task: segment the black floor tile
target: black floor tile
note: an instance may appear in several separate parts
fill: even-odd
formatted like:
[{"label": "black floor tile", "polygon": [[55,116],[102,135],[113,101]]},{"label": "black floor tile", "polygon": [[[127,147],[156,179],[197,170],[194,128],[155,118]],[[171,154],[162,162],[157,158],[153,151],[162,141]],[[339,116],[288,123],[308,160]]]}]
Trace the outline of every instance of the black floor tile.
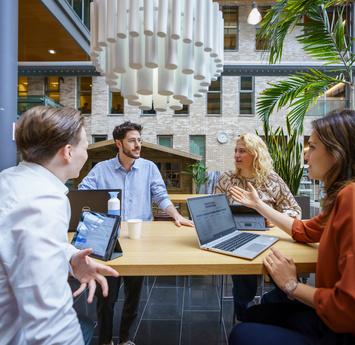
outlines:
[{"label": "black floor tile", "polygon": [[220,314],[218,311],[214,312],[196,311],[184,311],[183,316],[182,323],[181,340],[181,344],[202,345],[221,345],[227,343],[226,336],[224,328],[224,324],[220,322]]},{"label": "black floor tile", "polygon": [[142,320],[135,338],[134,341],[137,345],[156,345],[160,344],[165,345],[179,345],[180,343],[181,319],[177,320]]},{"label": "black floor tile", "polygon": [[190,287],[185,287],[184,306],[184,310],[211,310],[216,311],[220,310],[219,295],[218,297],[219,292],[212,279],[210,281],[206,281],[206,279],[191,279]]},{"label": "black floor tile", "polygon": [[159,288],[155,287],[152,292],[148,301],[142,318],[145,320],[149,319],[172,320],[181,319],[183,299],[184,288],[175,287]]}]

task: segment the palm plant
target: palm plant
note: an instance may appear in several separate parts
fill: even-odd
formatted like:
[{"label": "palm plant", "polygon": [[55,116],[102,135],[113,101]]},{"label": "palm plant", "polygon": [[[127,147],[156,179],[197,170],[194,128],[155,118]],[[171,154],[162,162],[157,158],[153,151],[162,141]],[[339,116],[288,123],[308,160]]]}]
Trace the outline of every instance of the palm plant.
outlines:
[{"label": "palm plant", "polygon": [[[257,38],[267,42],[266,52],[269,57],[269,63],[274,64],[281,60],[283,44],[286,35],[297,26],[301,27],[301,34],[295,37],[308,55],[318,60],[324,61],[323,66],[331,64],[341,65],[341,67],[335,66],[331,73],[338,73],[335,77],[326,74],[316,69],[309,68],[309,72],[292,75],[287,79],[273,84],[260,95],[257,106],[258,114],[266,126],[266,130],[269,130],[269,119],[272,113],[286,106],[290,108],[288,116],[291,126],[299,129],[299,134],[303,133],[303,121],[308,108],[316,103],[317,97],[323,94],[331,86],[340,82],[347,84],[350,89],[350,107],[354,108],[354,88],[352,80],[352,67],[355,60],[355,56],[350,51],[355,39],[349,42],[345,38],[343,19],[344,8],[348,5],[345,1],[333,0],[328,1],[322,0],[279,0],[267,13],[257,34]],[[330,6],[334,6],[332,19],[330,21],[327,10]],[[309,23],[302,22],[302,18],[306,15],[313,21]]]}]

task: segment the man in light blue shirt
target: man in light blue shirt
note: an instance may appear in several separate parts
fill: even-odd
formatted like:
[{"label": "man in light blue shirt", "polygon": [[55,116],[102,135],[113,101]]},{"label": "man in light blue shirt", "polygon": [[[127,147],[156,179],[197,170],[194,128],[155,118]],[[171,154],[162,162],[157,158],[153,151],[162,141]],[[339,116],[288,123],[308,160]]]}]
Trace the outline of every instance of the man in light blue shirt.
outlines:
[{"label": "man in light blue shirt", "polygon": [[[162,177],[155,163],[140,157],[142,140],[141,135],[142,127],[138,124],[132,123],[128,121],[114,128],[113,137],[119,152],[115,158],[98,163],[83,180],[79,185],[79,189],[122,189],[122,195],[121,215],[123,221],[137,218],[147,222],[153,220],[152,209],[152,201],[174,219],[177,226],[193,226],[193,222],[181,216],[170,200]],[[141,291],[143,283],[143,277],[123,277],[125,298],[122,314],[119,334],[120,344],[132,344],[133,333],[137,319]],[[113,310],[119,292],[120,278],[109,278],[109,297],[103,298],[98,293],[97,312],[99,327],[99,345],[112,344]]]}]

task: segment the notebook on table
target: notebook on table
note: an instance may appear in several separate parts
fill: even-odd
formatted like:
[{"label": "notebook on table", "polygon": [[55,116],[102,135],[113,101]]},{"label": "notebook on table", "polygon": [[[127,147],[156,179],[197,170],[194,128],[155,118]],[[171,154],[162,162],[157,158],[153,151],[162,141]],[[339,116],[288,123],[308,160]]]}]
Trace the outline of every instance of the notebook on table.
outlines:
[{"label": "notebook on table", "polygon": [[194,222],[201,249],[208,250],[229,255],[250,259],[254,258],[269,247],[279,239],[278,237],[256,234],[238,230],[235,224],[232,213],[225,194],[214,194],[206,196],[192,198],[188,198],[187,202],[190,213]]},{"label": "notebook on table", "polygon": [[238,230],[258,230],[265,231],[270,229],[265,225],[265,218],[259,213],[255,210],[242,204],[229,204],[234,220],[234,221]]},{"label": "notebook on table", "polygon": [[116,192],[119,194],[117,196],[120,201],[121,206],[122,205],[121,194],[121,189],[98,189],[96,190],[69,190],[67,196],[70,202],[71,208],[71,217],[69,225],[69,232],[74,232],[76,229],[83,211],[92,211],[106,213],[108,212],[108,201],[110,198],[109,192]]}]

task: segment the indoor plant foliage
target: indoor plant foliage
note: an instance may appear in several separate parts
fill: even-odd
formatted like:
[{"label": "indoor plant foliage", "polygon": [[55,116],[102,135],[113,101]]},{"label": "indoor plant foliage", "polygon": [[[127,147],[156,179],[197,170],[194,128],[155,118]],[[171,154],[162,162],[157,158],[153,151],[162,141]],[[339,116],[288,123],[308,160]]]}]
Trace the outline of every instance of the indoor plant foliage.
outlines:
[{"label": "indoor plant foliage", "polygon": [[297,194],[299,189],[304,169],[301,163],[300,157],[302,156],[303,145],[298,140],[298,133],[297,129],[291,129],[290,121],[286,118],[287,136],[286,136],[282,127],[278,127],[274,132],[269,128],[267,128],[265,122],[264,123],[265,140],[272,159],[275,172],[283,179],[293,195]]},{"label": "indoor plant foliage", "polygon": [[[291,107],[287,116],[292,127],[299,129],[299,134],[303,133],[303,121],[308,108],[316,102],[318,96],[322,95],[328,88],[340,82],[346,83],[350,90],[350,107],[354,109],[354,89],[352,81],[352,68],[355,58],[351,53],[350,49],[354,42],[346,40],[347,35],[344,30],[343,15],[347,2],[336,0],[327,1],[323,0],[279,0],[267,13],[257,34],[257,39],[262,39],[267,42],[266,54],[268,54],[270,65],[281,61],[283,43],[286,36],[295,26],[301,27],[301,34],[296,38],[308,55],[318,60],[324,61],[324,65],[337,64],[331,72],[334,77],[315,69],[309,68],[309,73],[298,73],[285,80],[273,84],[260,95],[257,106],[257,112],[269,130],[269,119],[272,113],[286,106]],[[330,21],[327,10],[330,6],[334,6]],[[313,21],[306,23],[302,21],[305,15]]]},{"label": "indoor plant foliage", "polygon": [[202,166],[204,165],[200,162],[197,163],[188,165],[187,167],[187,171],[183,171],[183,173],[190,175],[195,183],[196,189],[196,194],[200,194],[200,189],[203,184],[209,180],[209,179],[206,175],[206,170],[209,168]]}]

